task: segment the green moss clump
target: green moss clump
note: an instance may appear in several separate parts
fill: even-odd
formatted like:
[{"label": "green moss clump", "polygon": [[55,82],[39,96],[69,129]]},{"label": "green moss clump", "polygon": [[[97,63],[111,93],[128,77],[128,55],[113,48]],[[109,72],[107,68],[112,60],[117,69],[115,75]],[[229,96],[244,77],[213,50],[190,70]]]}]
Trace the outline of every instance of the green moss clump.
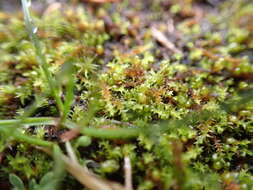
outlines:
[{"label": "green moss clump", "polygon": [[[124,183],[124,156],[131,158],[133,182],[134,188],[138,190],[161,189],[192,189],[196,190],[239,189],[252,189],[252,162],[253,102],[250,100],[245,103],[229,105],[230,101],[240,101],[241,91],[252,93],[253,84],[252,43],[252,25],[253,11],[248,8],[253,6],[250,1],[240,0],[234,6],[232,0],[221,4],[215,10],[208,5],[201,4],[197,1],[180,4],[175,1],[156,0],[156,1],[139,2],[134,7],[129,0],[114,4],[103,4],[95,6],[88,3],[83,7],[82,3],[77,7],[63,6],[63,11],[58,10],[42,15],[34,15],[43,54],[49,66],[48,70],[61,84],[63,90],[68,88],[63,69],[64,65],[69,62],[73,63],[74,100],[67,120],[96,129],[107,129],[111,131],[123,128],[139,129],[141,133],[130,139],[113,139],[109,140],[97,138],[88,135],[70,138],[79,162],[98,175],[106,179]],[[42,95],[43,99],[33,113],[31,117],[56,117],[60,120],[60,114],[45,78],[36,58],[36,52],[26,31],[23,19],[19,14],[0,13],[0,116],[2,120],[19,118],[33,101]],[[53,162],[46,154],[23,142],[18,144],[7,130],[0,128],[4,132],[0,136],[0,148],[4,156],[0,167],[2,179],[6,180],[11,172],[20,176],[27,186],[32,179],[39,180],[53,168]],[[22,133],[62,145],[62,135],[67,130],[66,126],[39,125],[30,127],[17,125]],[[153,37],[150,27],[155,25],[183,53],[175,55]],[[63,179],[69,189],[79,188],[79,184],[69,175]],[[196,12],[204,6],[208,10],[201,19]],[[172,32],[168,31],[167,21],[171,17],[174,21]],[[64,90],[60,98],[67,98]],[[227,12],[230,8],[235,14]],[[98,92],[95,96],[94,91]]]}]

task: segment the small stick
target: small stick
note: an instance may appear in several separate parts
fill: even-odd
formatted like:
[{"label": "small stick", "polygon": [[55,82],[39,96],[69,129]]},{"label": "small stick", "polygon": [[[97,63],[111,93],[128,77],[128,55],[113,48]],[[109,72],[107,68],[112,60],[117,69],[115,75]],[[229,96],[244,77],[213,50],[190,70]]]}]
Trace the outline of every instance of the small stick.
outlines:
[{"label": "small stick", "polygon": [[162,32],[157,29],[153,27],[151,30],[152,30],[152,36],[159,42],[168,49],[172,51],[173,53],[182,54],[181,50],[179,50],[179,49],[175,47],[175,45],[170,41],[169,40]]},{"label": "small stick", "polygon": [[[116,182],[106,180],[100,177],[89,171],[88,170],[87,168],[77,162],[79,161],[76,160],[76,156],[72,148],[70,143],[68,142],[69,143],[66,143],[67,152],[71,155],[65,156],[63,153],[60,157],[60,159],[64,162],[65,168],[70,174],[74,177],[84,186],[91,190],[126,190],[122,185]],[[43,147],[35,147],[38,149],[45,152],[51,156],[52,156],[52,149],[47,148]]]},{"label": "small stick", "polygon": [[127,155],[124,159],[124,163],[125,179],[125,189],[128,190],[133,190],[132,179],[132,170],[130,158]]},{"label": "small stick", "polygon": [[169,19],[167,23],[167,29],[170,34],[173,34],[175,30],[174,23],[173,19]]},{"label": "small stick", "polygon": [[69,157],[73,162],[78,163],[76,156],[73,149],[72,148],[69,141],[68,140],[65,144],[66,150]]}]

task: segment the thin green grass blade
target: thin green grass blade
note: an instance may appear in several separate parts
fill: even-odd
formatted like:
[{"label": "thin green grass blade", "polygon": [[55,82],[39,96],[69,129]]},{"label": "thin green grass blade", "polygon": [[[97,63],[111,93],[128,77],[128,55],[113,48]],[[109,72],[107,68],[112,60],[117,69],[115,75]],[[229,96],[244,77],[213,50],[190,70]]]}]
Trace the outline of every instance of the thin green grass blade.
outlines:
[{"label": "thin green grass blade", "polygon": [[31,4],[31,2],[26,0],[21,0],[23,9],[25,24],[30,38],[35,48],[37,59],[44,75],[49,86],[51,92],[57,104],[58,108],[62,115],[63,109],[64,109],[62,100],[61,100],[59,87],[57,86],[55,81],[53,77],[48,68],[49,68],[49,66],[47,62],[45,57],[42,52],[42,48],[40,42],[36,33],[37,32],[37,28],[38,27],[34,26],[32,18],[30,14],[29,8]]},{"label": "thin green grass blade", "polygon": [[27,135],[24,135],[20,130],[16,130],[13,134],[12,137],[13,135],[13,137],[16,141],[25,142],[29,144],[34,145],[48,147],[52,147],[53,143],[51,142],[42,140],[37,138],[31,137]]},{"label": "thin green grass blade", "polygon": [[71,108],[71,106],[74,100],[74,90],[75,84],[74,75],[75,69],[72,61],[70,60],[68,61],[67,61],[62,65],[61,70],[57,75],[57,79],[58,83],[65,86],[66,87],[65,96],[64,107],[62,116],[61,121],[63,122],[66,120]]},{"label": "thin green grass blade", "polygon": [[4,120],[0,120],[0,128],[3,127],[11,126],[20,124],[28,126],[46,125],[56,125],[58,122],[58,118],[46,117],[29,117],[31,118],[18,119]]}]

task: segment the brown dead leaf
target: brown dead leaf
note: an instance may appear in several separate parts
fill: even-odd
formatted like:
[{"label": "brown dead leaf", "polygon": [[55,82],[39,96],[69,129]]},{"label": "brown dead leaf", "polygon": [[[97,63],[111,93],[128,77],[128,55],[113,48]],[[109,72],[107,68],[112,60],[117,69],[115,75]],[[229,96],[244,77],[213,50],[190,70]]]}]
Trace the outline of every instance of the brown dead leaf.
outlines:
[{"label": "brown dead leaf", "polygon": [[240,190],[240,185],[234,182],[230,182],[226,184],[225,183],[225,187],[224,190]]},{"label": "brown dead leaf", "polygon": [[64,133],[60,135],[60,138],[62,142],[66,142],[71,140],[75,138],[80,134],[80,130],[78,129],[74,129],[70,130],[66,132],[64,132]]}]

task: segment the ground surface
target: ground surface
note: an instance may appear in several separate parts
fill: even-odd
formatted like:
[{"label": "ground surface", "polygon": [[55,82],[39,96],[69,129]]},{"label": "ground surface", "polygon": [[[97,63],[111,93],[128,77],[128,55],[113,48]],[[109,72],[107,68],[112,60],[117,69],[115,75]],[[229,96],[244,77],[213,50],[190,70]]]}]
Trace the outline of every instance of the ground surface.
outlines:
[{"label": "ground surface", "polygon": [[[57,188],[62,185],[59,189],[83,189],[83,185],[91,189],[99,188],[87,185],[94,177],[78,179],[83,173],[78,168],[86,167],[93,173],[99,176],[99,183],[108,185],[112,189],[123,189],[109,185],[112,181],[125,185],[125,190],[135,189],[139,190],[160,189],[182,190],[187,189],[202,190],[221,189],[228,190],[253,189],[252,177],[253,135],[253,104],[252,100],[253,84],[253,5],[251,1],[244,0],[232,1],[204,0],[195,1],[151,0],[139,1],[124,0],[112,3],[92,3],[87,1],[57,2],[32,1],[34,23],[38,28],[34,31],[42,47],[35,49],[26,29],[19,5],[10,1],[1,1],[0,24],[0,160],[0,189],[9,189],[21,179],[26,188],[33,189]],[[73,165],[73,153],[80,164],[76,169]],[[62,164],[65,158],[63,154],[68,155],[72,161]],[[48,180],[49,188],[44,184],[42,178]],[[45,57],[46,68],[40,65]],[[68,172],[64,176],[62,169]],[[49,173],[48,178],[42,177]],[[63,101],[63,107],[58,103]],[[125,168],[130,167],[130,171]]]}]

